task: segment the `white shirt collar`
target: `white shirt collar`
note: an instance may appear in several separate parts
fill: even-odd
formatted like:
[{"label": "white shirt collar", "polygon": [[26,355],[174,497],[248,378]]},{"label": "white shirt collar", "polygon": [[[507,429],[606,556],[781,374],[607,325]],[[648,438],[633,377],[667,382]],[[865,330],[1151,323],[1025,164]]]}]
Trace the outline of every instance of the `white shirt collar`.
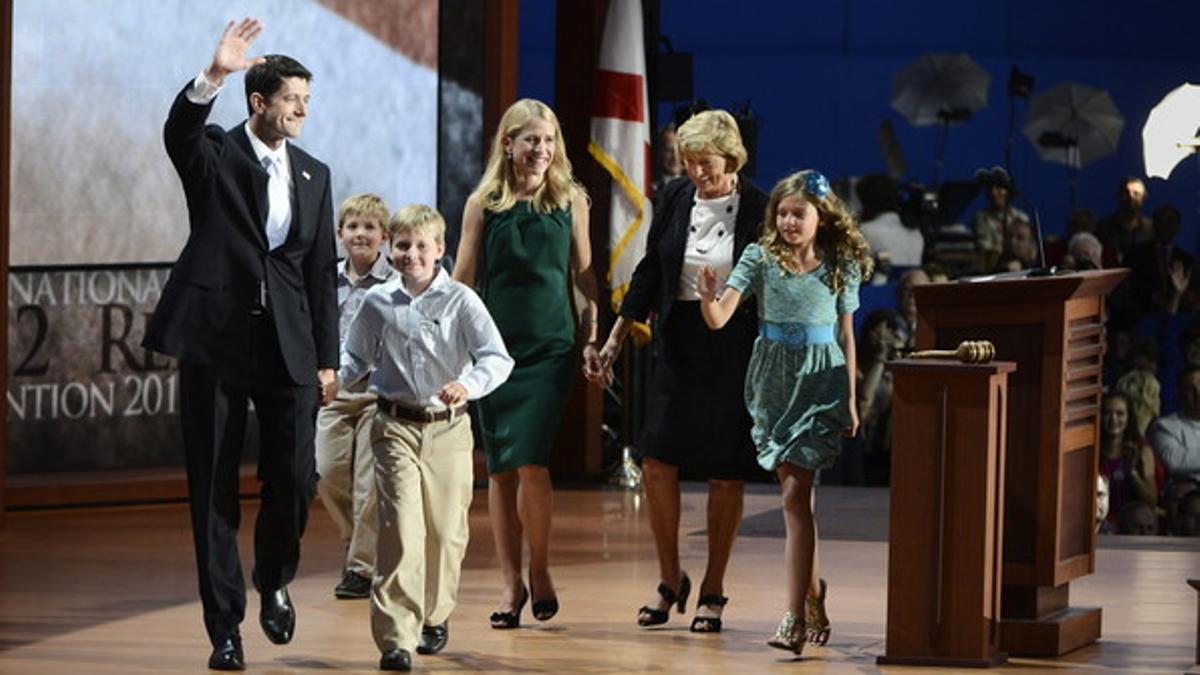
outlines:
[{"label": "white shirt collar", "polygon": [[246,132],[259,163],[262,164],[263,160],[269,157],[274,161],[278,162],[285,173],[289,170],[289,165],[287,161],[287,140],[285,139],[278,149],[272,149],[266,143],[256,136],[247,120],[244,124]]},{"label": "white shirt collar", "polygon": [[[420,295],[427,295],[434,291],[440,290],[451,282],[448,274],[438,263],[434,277],[430,284]],[[396,282],[398,290],[411,299],[417,297],[412,295],[407,289],[404,284],[403,275],[397,271]]]}]

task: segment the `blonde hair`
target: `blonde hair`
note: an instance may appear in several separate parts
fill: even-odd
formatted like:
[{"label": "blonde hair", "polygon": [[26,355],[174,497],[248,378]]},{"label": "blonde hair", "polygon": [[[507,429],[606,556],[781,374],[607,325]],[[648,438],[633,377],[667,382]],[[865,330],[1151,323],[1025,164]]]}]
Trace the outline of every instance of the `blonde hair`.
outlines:
[{"label": "blonde hair", "polygon": [[731,114],[723,110],[715,109],[700,112],[688,119],[676,132],[676,141],[681,156],[686,157],[709,153],[722,155],[728,163],[727,173],[736,173],[746,164],[748,157],[736,120]]},{"label": "blonde hair", "polygon": [[782,238],[776,226],[777,211],[781,201],[790,196],[800,196],[817,210],[819,220],[815,245],[822,259],[829,264],[826,282],[836,293],[840,293],[846,286],[845,274],[849,263],[855,263],[863,280],[871,276],[872,262],[867,242],[845,203],[829,188],[821,198],[809,191],[807,177],[815,172],[804,170],[792,174],[782,179],[773,188],[765,211],[760,244],[782,267],[796,273],[800,272],[790,247]]},{"label": "blonde hair", "polygon": [[1129,404],[1130,423],[1134,425],[1139,435],[1144,435],[1151,422],[1159,416],[1161,411],[1160,384],[1153,374],[1140,370],[1135,369],[1124,374],[1116,381],[1115,390],[1125,395]]},{"label": "blonde hair", "polygon": [[397,237],[404,233],[415,230],[433,238],[439,244],[444,246],[445,229],[446,229],[444,218],[435,208],[422,204],[413,204],[401,208],[392,216],[388,226],[388,231],[391,236]]},{"label": "blonde hair", "polygon": [[504,140],[515,138],[531,120],[540,119],[552,124],[555,134],[555,150],[543,181],[533,196],[532,205],[535,211],[544,213],[559,209],[568,210],[577,194],[585,194],[584,188],[574,178],[557,116],[549,106],[535,99],[521,99],[511,105],[502,116],[492,142],[485,170],[472,196],[476,198],[485,210],[504,211],[514,206],[518,198],[513,183],[515,176],[511,160],[506,154]]},{"label": "blonde hair", "polygon": [[350,217],[356,215],[366,218],[375,218],[380,226],[384,228],[388,221],[390,210],[384,199],[374,193],[358,193],[344,200],[340,206],[338,217],[338,229],[340,230],[346,220]]}]

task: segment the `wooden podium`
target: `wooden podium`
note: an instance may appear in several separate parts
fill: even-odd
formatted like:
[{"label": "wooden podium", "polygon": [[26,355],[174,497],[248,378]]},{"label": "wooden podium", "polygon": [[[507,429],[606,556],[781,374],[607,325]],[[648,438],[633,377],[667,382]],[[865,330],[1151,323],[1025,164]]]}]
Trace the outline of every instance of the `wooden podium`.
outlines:
[{"label": "wooden podium", "polygon": [[1124,269],[1081,272],[1049,277],[1000,279],[982,282],[952,282],[915,287],[918,314],[916,347],[952,349],[965,339],[989,339],[996,345],[997,358],[1018,363],[1009,385],[1005,488],[1001,649],[1013,655],[1058,656],[1097,640],[1100,634],[1101,609],[1069,607],[1069,581],[1094,571],[1097,456],[1104,347],[1104,296],[1129,273]]},{"label": "wooden podium", "polygon": [[1007,658],[999,649],[1001,589],[1006,387],[1009,375],[1016,367],[1011,361],[972,365],[949,361],[906,360],[888,364],[894,376],[892,407],[893,420],[886,650],[879,664],[987,667],[1003,664]]}]

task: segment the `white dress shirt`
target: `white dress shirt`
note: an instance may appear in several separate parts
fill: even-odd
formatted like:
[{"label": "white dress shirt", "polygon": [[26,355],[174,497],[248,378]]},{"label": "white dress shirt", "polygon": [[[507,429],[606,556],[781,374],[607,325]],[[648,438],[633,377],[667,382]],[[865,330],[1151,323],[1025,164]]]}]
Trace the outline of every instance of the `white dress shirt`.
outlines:
[{"label": "white dress shirt", "polygon": [[1186,478],[1200,481],[1200,420],[1193,420],[1178,412],[1171,415],[1159,418],[1149,427],[1147,435],[1154,449],[1171,479]]},{"label": "white dress shirt", "polygon": [[[286,138],[277,149],[273,149],[256,136],[247,122],[244,127],[256,156],[268,174],[268,215],[265,223],[269,249],[274,250],[285,242],[290,231],[292,182]],[[211,83],[202,70],[185,93],[189,101],[198,105],[208,105],[224,87]]]},{"label": "white dress shirt", "polygon": [[415,408],[445,407],[436,397],[444,385],[456,380],[467,390],[469,399],[474,400],[489,394],[506,380],[514,365],[497,328],[481,299],[468,287],[451,279],[439,266],[429,287],[415,297],[408,294],[401,274],[369,290],[351,323],[343,347],[339,379],[345,387],[368,375],[368,390],[382,398]]},{"label": "white dress shirt", "polygon": [[860,224],[860,229],[870,245],[873,253],[888,253],[892,264],[896,266],[912,267],[921,265],[924,243],[923,236],[919,230],[906,227],[896,212],[889,211],[880,214],[875,218]]}]

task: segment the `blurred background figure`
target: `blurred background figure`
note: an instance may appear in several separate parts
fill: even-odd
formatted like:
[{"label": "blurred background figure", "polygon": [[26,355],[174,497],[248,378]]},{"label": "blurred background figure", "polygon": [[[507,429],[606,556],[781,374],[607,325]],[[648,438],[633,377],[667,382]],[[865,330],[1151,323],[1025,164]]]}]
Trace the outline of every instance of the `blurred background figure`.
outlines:
[{"label": "blurred background figure", "polygon": [[1038,246],[1033,227],[1027,219],[1016,219],[1008,223],[1004,243],[1004,253],[1011,256],[1020,262],[1022,270],[1039,267],[1039,257]]},{"label": "blurred background figure", "polygon": [[1146,435],[1149,424],[1159,416],[1161,411],[1160,386],[1158,381],[1153,372],[1135,368],[1121,376],[1117,381],[1115,389],[1125,395],[1130,407],[1131,419],[1138,434]]},{"label": "blurred background figure", "polygon": [[872,253],[877,259],[886,258],[892,266],[905,268],[921,265],[924,246],[924,238],[918,229],[907,226],[899,215],[899,196],[897,184],[888,176],[883,174],[871,174],[860,179],[855,186],[855,192],[861,204],[860,229],[869,243]]},{"label": "blurred background figure", "polygon": [[1115,210],[1099,222],[1098,235],[1105,246],[1115,249],[1120,264],[1128,264],[1129,256],[1135,244],[1150,241],[1153,237],[1151,222],[1141,211],[1147,195],[1145,184],[1139,177],[1128,176],[1119,183],[1116,194],[1117,206]]},{"label": "blurred background figure", "polygon": [[1141,501],[1153,509],[1157,507],[1159,494],[1165,475],[1148,443],[1135,429],[1130,419],[1128,398],[1118,392],[1110,392],[1103,397],[1099,470],[1101,475],[1108,479],[1110,523],[1116,526],[1115,517],[1129,501]]},{"label": "blurred background figure", "polygon": [[1117,513],[1118,533],[1124,535],[1132,535],[1139,536],[1156,535],[1158,530],[1157,519],[1153,509],[1144,503],[1139,501],[1126,502],[1124,507]]},{"label": "blurred background figure", "polygon": [[1067,270],[1094,270],[1102,268],[1103,248],[1099,239],[1089,232],[1079,232],[1071,236],[1067,246],[1067,252],[1062,261],[1061,268]]},{"label": "blurred background figure", "polygon": [[975,214],[972,225],[975,232],[977,247],[980,257],[979,267],[983,270],[993,269],[998,261],[1005,247],[1009,226],[1017,220],[1029,222],[1029,216],[1023,211],[1012,206],[1011,202],[1014,195],[1014,188],[1012,178],[1006,170],[998,166],[991,169],[982,169],[976,172],[976,181],[983,188],[986,205]]},{"label": "blurred background figure", "polygon": [[652,200],[657,204],[663,189],[674,180],[684,176],[684,168],[678,149],[676,128],[674,123],[668,123],[660,129],[657,140],[656,154],[657,162],[655,168],[656,176],[652,184]]}]

